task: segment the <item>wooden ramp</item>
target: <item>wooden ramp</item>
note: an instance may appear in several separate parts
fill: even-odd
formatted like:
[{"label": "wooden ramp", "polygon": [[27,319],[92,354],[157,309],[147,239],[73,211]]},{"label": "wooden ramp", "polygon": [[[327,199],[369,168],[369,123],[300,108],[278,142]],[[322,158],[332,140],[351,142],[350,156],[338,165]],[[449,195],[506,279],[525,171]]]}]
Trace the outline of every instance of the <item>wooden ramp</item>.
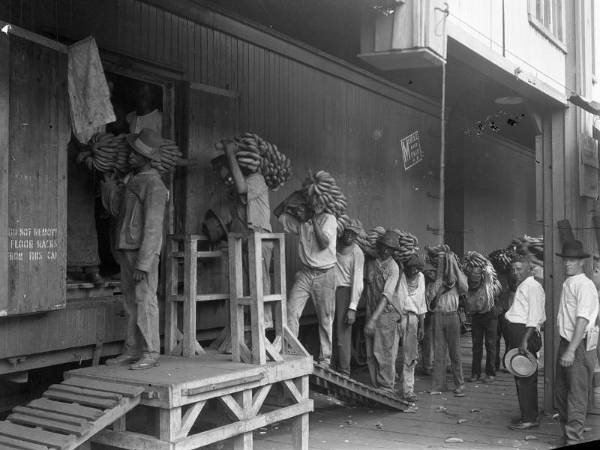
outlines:
[{"label": "wooden ramp", "polygon": [[15,407],[5,421],[0,421],[0,450],[10,449],[29,450],[57,449],[64,450],[75,449],[106,427],[115,422],[138,404],[144,388],[142,387],[92,380],[74,376],[59,384],[52,385],[41,397],[24,406]]},{"label": "wooden ramp", "polygon": [[311,380],[314,384],[327,390],[329,394],[341,400],[352,401],[365,404],[376,404],[380,406],[384,406],[405,412],[412,412],[416,410],[416,406],[398,397],[385,392],[362,383],[327,367],[324,367],[317,363],[314,363],[314,368]]}]

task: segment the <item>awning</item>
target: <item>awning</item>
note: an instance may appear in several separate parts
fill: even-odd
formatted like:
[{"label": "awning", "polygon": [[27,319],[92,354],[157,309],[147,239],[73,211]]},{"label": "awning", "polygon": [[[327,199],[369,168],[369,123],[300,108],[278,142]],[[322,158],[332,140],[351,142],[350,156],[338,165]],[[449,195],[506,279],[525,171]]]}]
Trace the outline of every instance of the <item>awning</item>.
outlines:
[{"label": "awning", "polygon": [[600,116],[600,103],[586,98],[579,95],[573,95],[568,98],[568,101],[580,107],[586,111],[592,114]]}]

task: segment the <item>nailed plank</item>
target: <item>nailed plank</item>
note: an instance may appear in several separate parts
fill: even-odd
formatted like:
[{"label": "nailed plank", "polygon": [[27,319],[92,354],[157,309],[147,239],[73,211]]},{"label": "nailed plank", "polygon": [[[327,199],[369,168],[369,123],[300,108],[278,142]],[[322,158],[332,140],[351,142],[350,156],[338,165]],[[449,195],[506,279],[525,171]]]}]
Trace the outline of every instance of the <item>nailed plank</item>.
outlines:
[{"label": "nailed plank", "polygon": [[79,426],[88,424],[88,420],[58,413],[20,406],[18,406],[13,409],[13,413],[18,413],[33,417],[52,420],[58,421],[63,423],[68,424]]},{"label": "nailed plank", "polygon": [[94,420],[102,416],[103,412],[101,410],[85,406],[74,404],[68,404],[47,399],[41,398],[30,402],[27,406],[38,410],[54,412],[90,420]]},{"label": "nailed plank", "polygon": [[134,397],[140,395],[146,390],[142,387],[94,380],[88,378],[84,378],[73,376],[62,382],[63,385],[77,386],[76,387],[92,389],[97,391],[110,392],[119,394],[126,397]]},{"label": "nailed plank", "polygon": [[50,385],[50,389],[74,394],[92,397],[102,399],[110,399],[118,401],[122,398],[122,395],[113,392],[109,392],[101,391],[73,386],[58,384]]},{"label": "nailed plank", "polygon": [[52,447],[61,448],[73,442],[75,436],[67,436],[46,431],[20,425],[13,424],[8,422],[0,422],[0,435],[24,440],[25,441],[39,444],[43,444]]},{"label": "nailed plank", "polygon": [[95,407],[104,409],[108,409],[114,407],[117,403],[116,401],[112,400],[95,398],[51,389],[43,393],[43,397],[53,400],[56,400],[77,403],[81,405]]},{"label": "nailed plank", "polygon": [[87,424],[83,425],[75,425],[62,422],[55,420],[42,418],[19,413],[13,413],[8,416],[7,420],[13,423],[18,424],[36,427],[40,427],[48,431],[65,433],[77,436],[81,436],[90,429],[90,425]]},{"label": "nailed plank", "polygon": [[14,439],[6,436],[0,436],[0,448],[4,449],[5,448],[15,449],[22,450],[47,450],[48,448],[47,446],[33,443],[24,442],[18,439]]}]

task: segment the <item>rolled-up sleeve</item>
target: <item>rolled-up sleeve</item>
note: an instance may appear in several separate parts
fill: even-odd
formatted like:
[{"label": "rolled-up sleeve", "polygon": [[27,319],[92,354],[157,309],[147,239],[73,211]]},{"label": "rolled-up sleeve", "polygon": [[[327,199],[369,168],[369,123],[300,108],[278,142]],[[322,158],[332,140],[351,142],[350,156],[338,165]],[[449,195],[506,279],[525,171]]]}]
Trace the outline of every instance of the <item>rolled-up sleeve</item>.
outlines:
[{"label": "rolled-up sleeve", "polygon": [[597,312],[598,304],[598,294],[593,283],[584,283],[577,293],[577,302],[576,317],[581,317],[587,319],[589,323],[595,323],[596,319],[594,312]]},{"label": "rolled-up sleeve", "polygon": [[529,309],[527,316],[526,327],[539,327],[545,320],[545,294],[542,287],[538,285],[530,285],[527,294]]},{"label": "rolled-up sleeve", "polygon": [[364,287],[364,255],[361,249],[356,245],[354,251],[353,274],[352,282],[351,299],[349,309],[356,310]]}]

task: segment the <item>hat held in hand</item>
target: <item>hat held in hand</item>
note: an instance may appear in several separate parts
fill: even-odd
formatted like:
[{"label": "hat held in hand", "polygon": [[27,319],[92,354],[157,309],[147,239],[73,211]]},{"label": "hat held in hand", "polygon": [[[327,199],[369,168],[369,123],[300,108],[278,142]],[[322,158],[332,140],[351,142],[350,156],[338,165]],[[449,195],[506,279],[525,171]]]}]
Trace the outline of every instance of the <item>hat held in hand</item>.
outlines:
[{"label": "hat held in hand", "polygon": [[127,140],[129,144],[135,152],[149,159],[159,161],[161,160],[160,151],[159,149],[163,142],[162,138],[153,130],[144,127],[138,134],[132,134],[127,137]]},{"label": "hat held in hand", "polygon": [[581,241],[577,240],[568,240],[563,243],[562,252],[560,253],[556,253],[556,255],[563,258],[584,259],[589,257],[590,255],[583,250],[583,245]]},{"label": "hat held in hand", "polygon": [[531,352],[527,351],[526,355],[521,354],[518,348],[514,348],[506,352],[504,359],[504,365],[511,374],[517,377],[527,377],[532,375],[537,369],[538,365],[537,360]]}]

